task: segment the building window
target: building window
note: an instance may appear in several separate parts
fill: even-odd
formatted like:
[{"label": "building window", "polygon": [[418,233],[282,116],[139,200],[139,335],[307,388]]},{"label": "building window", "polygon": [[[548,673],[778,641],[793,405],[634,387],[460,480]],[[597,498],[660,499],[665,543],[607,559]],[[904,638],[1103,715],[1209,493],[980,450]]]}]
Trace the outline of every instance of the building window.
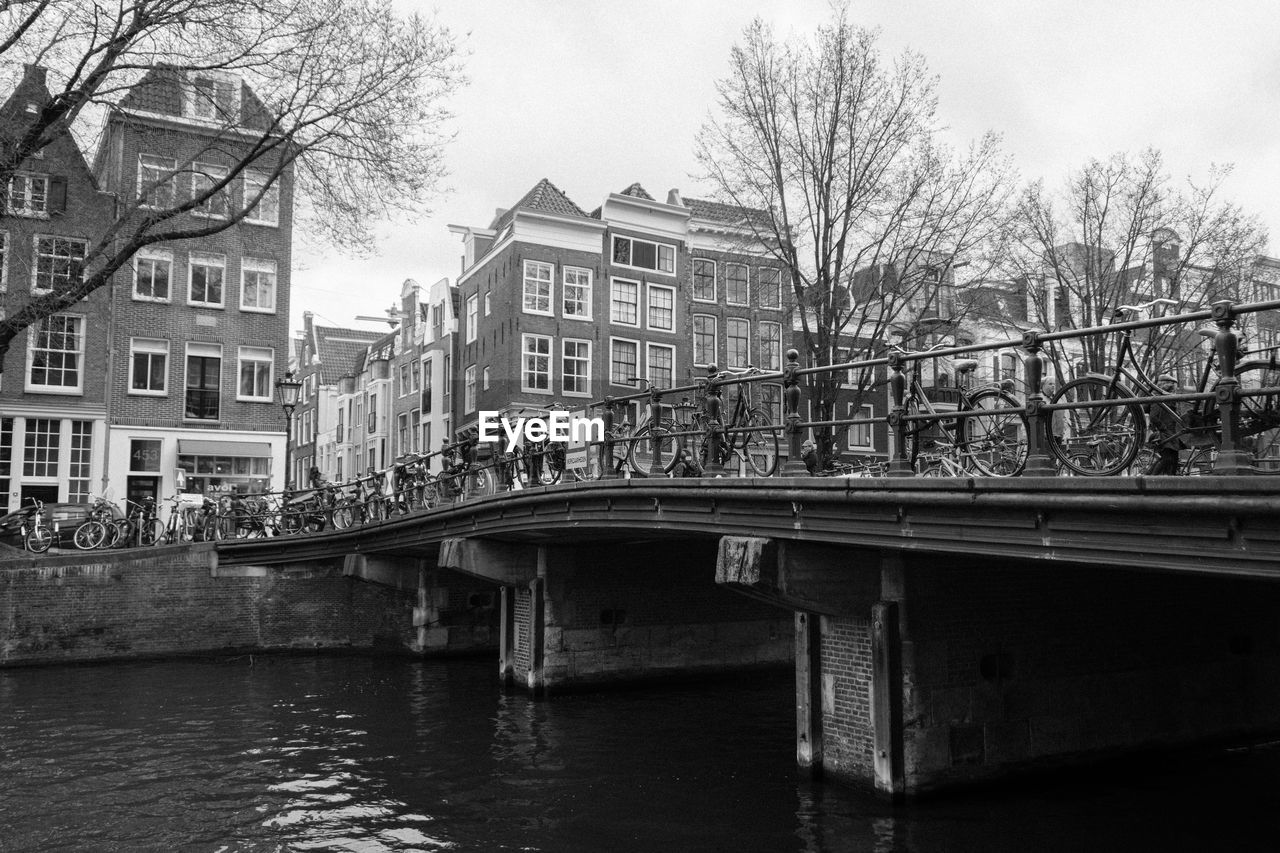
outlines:
[{"label": "building window", "polygon": [[173,207],[175,202],[175,193],[174,176],[177,166],[176,159],[147,154],[140,154],[138,170],[138,206],[149,208],[166,209]]},{"label": "building window", "polygon": [[590,320],[592,316],[592,272],[588,269],[569,267],[563,267],[563,296],[562,315],[567,318]]},{"label": "building window", "polygon": [[0,231],[0,292],[4,292],[7,288],[7,272],[9,253],[9,239],[8,232],[4,231]]},{"label": "building window", "polygon": [[613,279],[611,285],[611,321],[622,325],[638,326],[639,283],[620,279]]},{"label": "building window", "polygon": [[489,390],[491,382],[491,368],[487,366],[482,369],[482,390]]},{"label": "building window", "polygon": [[781,308],[781,271],[773,268],[766,268],[759,271],[759,306],[763,308]]},{"label": "building window", "polygon": [[[210,164],[195,163],[192,167],[192,199],[211,192],[213,187],[227,178],[228,169]],[[192,212],[197,216],[222,219],[227,218],[230,208],[227,190],[224,186],[198,205]]]},{"label": "building window", "polygon": [[420,387],[421,369],[421,363],[415,359],[409,363],[410,372],[408,393],[417,393]]},{"label": "building window", "polygon": [[726,299],[729,304],[744,305],[749,304],[748,285],[748,269],[745,265],[733,264],[726,264]]},{"label": "building window", "polygon": [[9,501],[13,452],[13,433],[14,419],[10,417],[0,417],[0,511],[6,512],[10,509]]},{"label": "building window", "polygon": [[431,313],[432,315],[432,326],[433,340],[439,340],[442,336],[442,329],[444,310],[444,304],[442,302],[432,307]]},{"label": "building window", "polygon": [[634,379],[639,376],[638,365],[638,342],[614,339],[611,342],[611,361],[610,380],[612,384],[634,386]]},{"label": "building window", "polygon": [[[253,204],[244,221],[254,224],[270,226],[277,226],[279,221],[280,203],[280,189],[279,178],[272,184],[270,175],[262,172],[245,171],[243,187],[245,205]],[[260,193],[261,197],[254,205],[254,200]]]},{"label": "building window", "polygon": [[[445,354],[443,358],[442,378],[443,388],[442,394],[446,400],[451,396],[452,388],[451,355]],[[444,414],[448,414],[448,406],[445,406]]]},{"label": "building window", "polygon": [[242,262],[242,276],[241,309],[245,310],[271,313],[275,312],[276,288],[276,261],[243,257]]},{"label": "building window", "polygon": [[425,359],[422,363],[422,380],[420,396],[420,407],[423,412],[428,413],[432,412],[432,407],[433,403],[432,396],[433,385],[432,374],[432,363],[430,359]]},{"label": "building window", "polygon": [[762,383],[760,387],[760,403],[771,424],[782,424],[782,385],[767,383]]},{"label": "building window", "polygon": [[397,373],[398,385],[398,389],[397,396],[402,397],[411,392],[409,375],[410,363],[405,362],[399,365]]},{"label": "building window", "polygon": [[648,327],[653,330],[668,331],[674,331],[674,319],[675,289],[663,286],[649,285],[647,306],[648,312]]},{"label": "building window", "polygon": [[6,212],[13,215],[47,218],[49,209],[49,200],[50,178],[46,175],[17,172],[9,179]]},{"label": "building window", "polygon": [[491,291],[487,290],[484,295],[483,310],[484,316],[488,317],[491,313]]},{"label": "building window", "polygon": [[553,266],[547,263],[527,260],[524,264],[523,293],[523,308],[526,313],[552,315],[552,286]]},{"label": "building window", "polygon": [[71,426],[67,500],[74,503],[87,503],[90,496],[90,474],[91,466],[93,421],[73,420],[69,422]]},{"label": "building window", "polygon": [[191,253],[189,260],[189,281],[188,302],[193,305],[212,307],[222,307],[224,303],[225,256],[219,255]]},{"label": "building window", "polygon": [[169,351],[169,344],[168,340],[132,338],[130,342],[130,394],[164,396],[167,392],[167,363]]},{"label": "building window", "polygon": [[220,416],[220,386],[221,346],[216,344],[188,343],[187,348],[185,386],[185,418],[192,420],[218,420]]},{"label": "building window", "polygon": [[562,358],[563,392],[567,395],[579,395],[586,396],[590,394],[591,346],[590,341],[567,339],[562,342]]},{"label": "building window", "polygon": [[522,390],[529,392],[550,392],[551,356],[551,338],[547,336],[524,334],[522,338]]},{"label": "building window", "polygon": [[236,121],[239,113],[239,83],[233,79],[215,77],[206,73],[192,76],[183,88],[183,114],[188,117],[211,121],[222,120]]},{"label": "building window", "polygon": [[464,412],[470,413],[476,409],[476,365],[473,364],[467,367],[464,372]]},{"label": "building window", "polygon": [[717,336],[716,317],[708,315],[694,315],[693,320],[694,337],[693,342],[693,358],[695,365],[704,366],[716,364]]},{"label": "building window", "polygon": [[84,352],[83,317],[58,314],[43,318],[31,334],[28,355],[27,390],[60,393],[79,393],[82,389],[83,372],[81,366]]},{"label": "building window", "polygon": [[162,301],[170,301],[173,260],[172,252],[148,248],[140,249],[135,258],[134,265],[135,277],[133,298],[139,300]]},{"label": "building window", "polygon": [[23,477],[57,477],[58,471],[61,421],[57,419],[39,418],[30,418],[26,423],[23,463]]},{"label": "building window", "polygon": [[419,409],[413,409],[410,413],[410,427],[411,445],[409,449],[411,453],[418,453],[420,450],[419,437],[419,430],[418,426],[421,419],[421,414]]},{"label": "building window", "polygon": [[466,299],[465,314],[465,343],[472,343],[476,341],[478,333],[478,294],[472,294]]},{"label": "building window", "polygon": [[762,370],[781,370],[781,324],[774,322],[761,322],[759,326],[760,366]]},{"label": "building window", "polygon": [[657,387],[674,387],[675,347],[657,344],[647,344],[647,378]]},{"label": "building window", "polygon": [[714,302],[716,298],[716,285],[715,280],[716,266],[714,261],[699,258],[692,261],[693,269],[693,298],[699,301]]},{"label": "building window", "polygon": [[239,367],[238,400],[265,402],[272,402],[272,376],[274,361],[274,352],[271,348],[239,347],[238,352]]},{"label": "building window", "polygon": [[[850,425],[848,429],[847,444],[849,450],[874,450],[873,435],[873,423]],[[862,404],[856,407],[851,402],[848,406],[848,418],[853,419],[869,419],[874,418],[874,408],[872,404]]]},{"label": "building window", "polygon": [[661,244],[629,237],[615,236],[613,240],[613,248],[612,259],[614,264],[627,266],[671,274],[675,273],[675,248],[667,244]]},{"label": "building window", "polygon": [[401,413],[397,415],[397,447],[398,455],[403,455],[410,452],[410,428],[409,417],[407,413]]},{"label": "building window", "polygon": [[87,253],[87,242],[82,240],[50,236],[35,236],[36,263],[33,272],[32,291],[46,292],[54,290],[65,290],[82,282],[83,263]]},{"label": "building window", "polygon": [[749,364],[749,321],[737,318],[728,318],[726,322],[726,336],[727,346],[726,357],[727,367],[731,369],[739,369],[746,368]]}]

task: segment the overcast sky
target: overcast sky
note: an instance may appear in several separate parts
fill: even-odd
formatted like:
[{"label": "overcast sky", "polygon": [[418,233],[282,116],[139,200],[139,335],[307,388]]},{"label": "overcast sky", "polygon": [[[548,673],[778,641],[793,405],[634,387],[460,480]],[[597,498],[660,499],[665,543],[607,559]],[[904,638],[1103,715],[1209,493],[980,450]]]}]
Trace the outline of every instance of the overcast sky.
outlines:
[{"label": "overcast sky", "polygon": [[[694,180],[693,139],[713,103],[715,81],[726,75],[729,51],[753,16],[761,16],[781,33],[807,34],[830,16],[827,0],[647,0],[582,2],[445,0],[428,5],[463,41],[469,84],[452,100],[456,138],[447,150],[450,192],[434,200],[430,217],[385,223],[375,258],[317,255],[306,241],[296,240],[292,303],[293,329],[300,329],[302,310],[312,310],[323,324],[378,328],[353,318],[384,313],[408,277],[426,285],[459,272],[461,245],[447,224],[486,226],[497,207],[509,207],[545,176],[588,212],[613,193],[639,180],[659,200],[674,186],[693,198],[705,193]],[[1272,235],[1269,254],[1280,254],[1280,4],[1267,0],[866,0],[850,3],[851,21],[881,29],[881,49],[890,56],[909,48],[923,55],[940,79],[940,116],[961,143],[992,129],[1000,134],[1022,178],[1057,182],[1088,158],[1153,146],[1163,151],[1171,175],[1203,179],[1211,163],[1235,163],[1225,194],[1260,216]]]}]

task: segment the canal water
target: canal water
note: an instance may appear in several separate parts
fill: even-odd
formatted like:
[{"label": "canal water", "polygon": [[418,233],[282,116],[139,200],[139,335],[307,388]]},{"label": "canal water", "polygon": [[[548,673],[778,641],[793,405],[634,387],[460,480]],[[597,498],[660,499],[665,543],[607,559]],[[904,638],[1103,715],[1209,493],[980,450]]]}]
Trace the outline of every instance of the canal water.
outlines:
[{"label": "canal water", "polygon": [[261,657],[0,671],[0,851],[52,851],[529,851],[606,853],[610,851],[872,853],[892,851],[1280,850],[1280,745],[1073,774],[1069,779],[893,808],[841,786],[809,783],[794,769],[792,680],[788,674],[631,691],[568,695],[541,702],[499,692],[491,661],[417,662],[349,657]]}]

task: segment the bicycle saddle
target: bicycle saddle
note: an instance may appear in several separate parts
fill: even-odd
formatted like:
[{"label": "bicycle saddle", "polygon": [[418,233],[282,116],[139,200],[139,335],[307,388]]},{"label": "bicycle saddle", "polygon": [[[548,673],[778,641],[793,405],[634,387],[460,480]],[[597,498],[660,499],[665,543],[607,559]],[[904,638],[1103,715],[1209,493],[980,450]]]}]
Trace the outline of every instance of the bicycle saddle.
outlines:
[{"label": "bicycle saddle", "polygon": [[1197,332],[1200,336],[1211,339],[1215,338],[1218,332],[1218,329],[1199,329]]},{"label": "bicycle saddle", "polygon": [[978,365],[977,361],[973,359],[960,359],[952,363],[957,374],[970,372],[976,369]]}]

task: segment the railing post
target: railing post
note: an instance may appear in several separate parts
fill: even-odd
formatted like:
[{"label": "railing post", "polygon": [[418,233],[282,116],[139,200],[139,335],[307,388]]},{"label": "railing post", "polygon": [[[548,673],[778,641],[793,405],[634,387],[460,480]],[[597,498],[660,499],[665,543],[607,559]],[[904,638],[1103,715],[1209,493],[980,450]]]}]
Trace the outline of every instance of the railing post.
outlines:
[{"label": "railing post", "polygon": [[609,480],[618,478],[614,463],[614,402],[612,397],[606,395],[604,402],[603,422],[604,426],[604,441],[600,447],[599,460],[600,471],[598,479]]},{"label": "railing post", "polygon": [[1049,426],[1052,415],[1042,408],[1047,404],[1043,394],[1043,362],[1040,355],[1042,347],[1038,331],[1030,330],[1023,333],[1022,347],[1028,354],[1026,365],[1027,391],[1025,405],[1028,424],[1028,453],[1022,475],[1037,476],[1056,476],[1056,468],[1048,455],[1046,443],[1049,439]]},{"label": "railing post", "polygon": [[1234,321],[1233,303],[1229,300],[1223,300],[1212,304],[1212,317],[1219,329],[1214,340],[1218,361],[1219,380],[1215,386],[1215,393],[1219,408],[1221,437],[1217,457],[1211,472],[1216,475],[1245,475],[1254,473],[1250,455],[1240,447],[1240,423],[1239,382],[1235,375],[1238,350],[1238,337],[1233,329]]},{"label": "railing post", "polygon": [[722,451],[723,431],[720,392],[716,378],[718,367],[712,364],[708,369],[707,387],[704,403],[707,422],[707,449],[708,459],[704,471],[709,477],[724,476],[725,472],[721,459]]},{"label": "railing post", "polygon": [[665,469],[665,463],[662,450],[662,437],[658,430],[661,420],[661,393],[656,389],[651,389],[649,404],[650,442],[652,446],[654,459],[652,469],[657,476],[661,476]]},{"label": "railing post", "polygon": [[785,476],[803,476],[809,473],[803,459],[802,446],[802,431],[800,427],[801,418],[799,413],[801,393],[797,372],[799,368],[798,351],[793,348],[786,351],[787,363],[784,369],[783,382],[784,386],[785,424],[788,440],[788,458],[781,473]]},{"label": "railing post", "polygon": [[895,444],[894,457],[888,466],[887,477],[907,477],[914,476],[915,472],[906,452],[906,438],[907,424],[903,419],[905,412],[905,386],[906,380],[902,370],[902,355],[896,352],[889,352],[888,360],[892,373],[890,380],[890,387],[893,400],[893,407],[887,418],[888,424],[895,432]]}]

